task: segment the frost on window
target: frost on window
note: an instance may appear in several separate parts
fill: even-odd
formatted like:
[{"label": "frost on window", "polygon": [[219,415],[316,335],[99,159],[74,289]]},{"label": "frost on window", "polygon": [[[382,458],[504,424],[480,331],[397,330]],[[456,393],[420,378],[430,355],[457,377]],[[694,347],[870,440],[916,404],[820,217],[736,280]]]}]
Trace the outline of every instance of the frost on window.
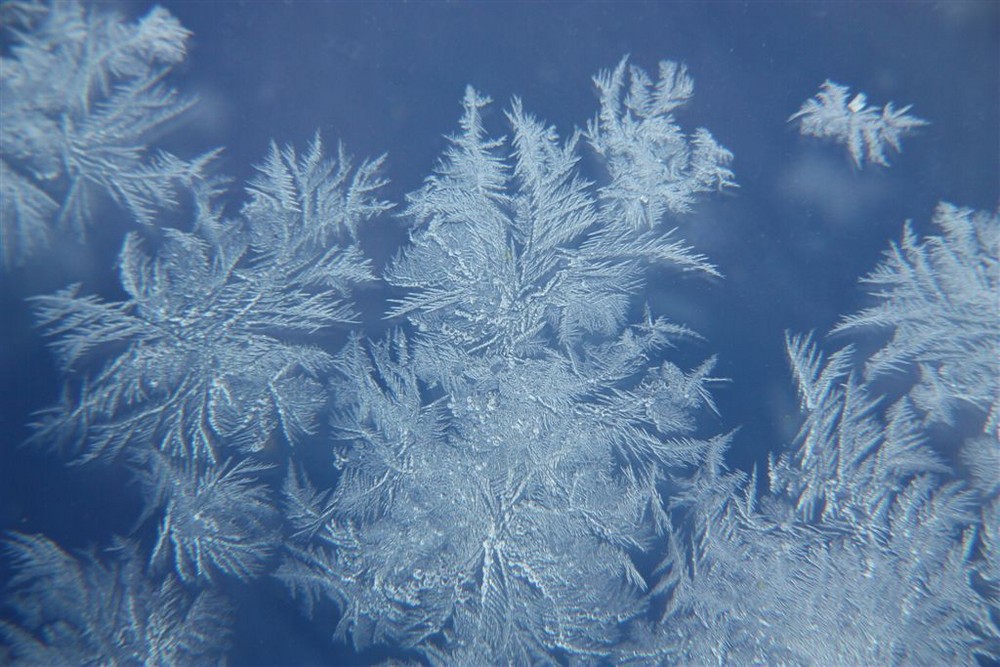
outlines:
[{"label": "frost on window", "polygon": [[[187,107],[163,78],[183,57],[188,33],[162,8],[131,24],[97,6],[16,2],[0,6],[12,42],[4,64],[0,175],[5,262],[15,263],[60,225],[82,231],[99,197],[112,197],[144,224],[160,220],[158,208],[180,197],[194,212],[190,228],[140,227],[125,237],[117,265],[121,292],[105,298],[78,284],[32,300],[41,328],[67,377],[63,401],[39,415],[34,438],[79,462],[115,459],[143,493],[132,539],[106,550],[72,554],[45,537],[13,533],[6,539],[10,578],[0,630],[0,656],[33,664],[221,664],[232,614],[217,592],[272,575],[327,633],[354,645],[353,659],[401,658],[433,664],[969,664],[996,657],[1000,489],[997,477],[997,215],[941,205],[938,236],[920,238],[908,228],[868,279],[874,305],[843,319],[836,330],[854,341],[829,355],[808,335],[784,340],[801,408],[798,432],[769,459],[765,473],[726,469],[732,434],[701,435],[714,411],[715,356],[693,361],[671,351],[698,336],[669,317],[676,301],[643,302],[656,281],[720,272],[667,229],[705,194],[732,186],[731,155],[708,131],[680,125],[694,85],[683,66],[664,61],[655,77],[624,61],[595,77],[599,108],[585,128],[562,135],[513,101],[497,114],[486,96],[468,87],[454,134],[430,175],[402,203],[409,238],[383,268],[374,307],[386,320],[345,337],[329,329],[361,325],[357,291],[377,284],[376,267],[360,244],[370,222],[393,208],[381,199],[383,159],[354,162],[341,147],[329,153],[318,136],[303,150],[273,144],[247,184],[242,209],[230,208],[203,165],[149,152],[148,140]],[[887,164],[886,153],[923,121],[830,82],[793,117],[804,133],[844,143],[856,164]]]},{"label": "frost on window", "polygon": [[953,423],[956,411],[965,406],[985,415],[983,430],[995,433],[1000,415],[1000,218],[997,214],[940,203],[933,219],[941,234],[920,239],[907,223],[900,243],[892,245],[881,264],[862,281],[877,301],[873,306],[843,318],[834,331],[858,333],[869,331],[889,335],[888,341],[867,362],[867,373],[872,379],[917,370],[920,378],[911,391],[912,400],[933,422]]},{"label": "frost on window", "polygon": [[627,59],[623,59],[614,70],[601,72],[593,79],[600,96],[600,113],[588,125],[586,135],[596,153],[604,159],[612,182],[600,194],[634,227],[651,227],[660,223],[665,212],[681,212],[689,210],[697,194],[734,186],[734,175],[728,166],[733,154],[716,142],[708,130],[699,127],[691,134],[685,133],[676,121],[675,112],[689,101],[693,94],[694,82],[683,65],[668,61],[661,62],[656,82],[641,68],[627,65]]},{"label": "frost on window", "polygon": [[[721,456],[707,456],[691,479],[681,480],[671,502],[675,511],[664,542],[660,578],[650,590],[664,601],[665,613],[658,623],[637,623],[617,657],[621,663],[640,665],[655,663],[914,664],[974,664],[997,657],[996,589],[1000,576],[997,554],[998,448],[995,430],[997,361],[997,216],[942,204],[934,218],[943,234],[920,240],[907,225],[902,243],[891,247],[883,263],[865,279],[878,303],[841,321],[836,330],[859,339],[857,348],[872,349],[860,333],[888,331],[892,338],[864,359],[851,344],[827,357],[810,337],[787,336],[786,346],[801,405],[802,423],[790,449],[769,461],[767,492],[760,494],[755,474],[725,471]],[[985,422],[986,432],[963,439],[952,418],[958,406]],[[883,381],[889,374],[913,379],[910,389]]]},{"label": "frost on window", "polygon": [[925,120],[906,114],[912,106],[907,106],[897,110],[890,101],[881,109],[868,105],[865,93],[858,93],[851,97],[848,87],[826,80],[815,97],[806,101],[799,110],[789,118],[789,122],[797,121],[802,135],[828,139],[847,146],[850,155],[856,166],[861,167],[867,162],[889,167],[886,148],[890,147],[897,152],[901,152],[900,138],[929,123]]},{"label": "frost on window", "polygon": [[12,565],[0,634],[17,664],[46,665],[111,664],[123,665],[220,664],[229,646],[231,608],[218,591],[186,589],[174,576],[157,576],[147,573],[135,543],[119,539],[110,550],[72,555],[44,536],[13,533],[6,538],[5,552]]},{"label": "frost on window", "polygon": [[383,182],[377,176],[378,160],[353,168],[341,150],[340,161],[327,160],[318,136],[304,156],[275,147],[248,189],[252,197],[238,220],[223,220],[211,193],[197,193],[198,210],[194,232],[166,229],[154,252],[136,231],[127,236],[119,257],[120,281],[128,299],[116,302],[82,294],[79,285],[33,299],[38,318],[70,379],[63,402],[42,415],[34,438],[79,461],[114,458],[126,445],[154,446],[179,458],[217,459],[220,447],[247,452],[261,449],[276,430],[292,443],[316,430],[316,414],[326,401],[320,378],[333,361],[329,352],[307,342],[319,329],[356,322],[351,289],[374,279],[369,260],[362,255],[355,235],[357,226],[387,207],[371,195]]},{"label": "frost on window", "polygon": [[163,508],[157,541],[152,551],[151,562],[158,571],[173,569],[179,579],[188,584],[194,582],[211,583],[220,573],[244,580],[251,579],[263,572],[271,559],[277,540],[278,516],[267,488],[255,480],[268,471],[270,467],[247,460],[210,467],[195,461],[173,460],[151,451],[138,475],[146,497],[146,513]]},{"label": "frost on window", "polygon": [[150,141],[158,131],[193,105],[193,99],[183,97],[164,80],[172,68],[184,59],[190,34],[167,10],[156,6],[134,24],[100,5],[89,9],[74,0],[47,4],[12,3],[1,28],[12,40],[11,54],[0,61],[0,240],[3,268],[17,265],[48,243],[54,228],[67,229],[82,237],[94,214],[97,194],[110,197],[140,223],[152,224],[157,210],[178,202],[178,188],[200,176],[214,152],[188,162],[150,147]]},{"label": "frost on window", "polygon": [[[362,650],[378,643],[413,648],[434,662],[500,664],[550,663],[564,656],[584,662],[608,659],[623,637],[624,621],[644,614],[646,582],[633,558],[669,525],[660,484],[699,460],[712,445],[694,436],[695,414],[711,408],[712,359],[689,371],[658,359],[666,347],[694,333],[642,309],[636,298],[651,264],[714,275],[714,266],[660,229],[659,220],[672,208],[683,209],[698,193],[719,185],[724,154],[681,132],[668,116],[676,68],[663,66],[657,88],[639,68],[632,68],[633,110],[624,110],[613,92],[601,91],[603,117],[590,133],[603,147],[614,184],[599,190],[577,172],[579,132],[565,140],[514,102],[507,114],[512,140],[490,137],[482,116],[489,99],[469,88],[459,129],[425,186],[407,198],[412,240],[386,269],[386,280],[400,292],[389,314],[413,333],[395,332],[383,342],[352,341],[337,358],[334,390],[341,476],[334,491],[324,495],[293,474],[284,489],[295,531],[277,574],[310,611],[327,599],[343,612],[337,633]],[[626,165],[631,152],[671,160],[671,169],[656,160]],[[625,65],[604,78],[613,90],[625,85]],[[622,194],[626,167],[641,179]],[[633,195],[652,204],[633,207]]]},{"label": "frost on window", "polygon": [[930,446],[908,397],[889,405],[853,370],[855,351],[850,346],[826,358],[808,337],[789,336],[786,343],[801,402],[803,422],[790,450],[769,462],[767,491],[759,492],[756,475],[725,471],[721,455],[709,456],[691,479],[681,480],[673,501],[674,515],[653,595],[664,599],[665,611],[659,623],[636,625],[630,641],[622,646],[618,661],[636,665],[669,663],[692,664],[977,664],[978,659],[995,653],[997,630],[990,612],[997,578],[995,481],[981,491],[967,486]]}]

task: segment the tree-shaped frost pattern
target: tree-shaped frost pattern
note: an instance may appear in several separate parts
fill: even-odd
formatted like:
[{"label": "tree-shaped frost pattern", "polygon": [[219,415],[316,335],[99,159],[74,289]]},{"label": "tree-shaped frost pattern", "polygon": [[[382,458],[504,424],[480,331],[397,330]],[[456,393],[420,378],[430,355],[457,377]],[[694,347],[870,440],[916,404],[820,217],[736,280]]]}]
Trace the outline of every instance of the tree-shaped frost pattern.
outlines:
[{"label": "tree-shaped frost pattern", "polygon": [[[297,529],[278,574],[310,609],[325,598],[335,601],[343,611],[339,632],[360,648],[385,643],[416,649],[435,662],[536,663],[568,658],[587,661],[610,655],[626,620],[643,613],[645,580],[633,560],[665,525],[659,482],[699,460],[710,444],[693,437],[694,413],[709,406],[710,362],[687,374],[672,363],[651,363],[666,346],[693,333],[647,312],[634,324],[635,296],[651,263],[714,274],[709,263],[650,224],[638,224],[623,214],[624,205],[580,176],[577,166],[580,132],[561,143],[556,132],[527,114],[516,99],[506,117],[514,131],[510,143],[488,136],[481,113],[490,100],[469,88],[459,129],[425,187],[408,197],[407,213],[414,221],[410,243],[386,270],[387,282],[406,291],[389,315],[405,318],[415,330],[411,342],[398,332],[381,344],[351,343],[337,359],[335,431],[346,444],[337,452],[342,471],[336,489],[326,497],[293,475],[285,491]],[[710,160],[671,121],[668,106],[648,103],[631,111],[608,115],[596,128],[606,152],[656,154],[681,166],[647,175],[648,198],[666,197],[657,188],[670,188],[674,209],[704,189],[709,180],[692,173],[726,161],[722,148]],[[640,70],[623,66],[607,76],[601,107],[612,108],[629,72],[634,92],[653,85]],[[659,204],[644,210],[644,221],[668,210]],[[643,126],[631,134],[617,126]]]}]

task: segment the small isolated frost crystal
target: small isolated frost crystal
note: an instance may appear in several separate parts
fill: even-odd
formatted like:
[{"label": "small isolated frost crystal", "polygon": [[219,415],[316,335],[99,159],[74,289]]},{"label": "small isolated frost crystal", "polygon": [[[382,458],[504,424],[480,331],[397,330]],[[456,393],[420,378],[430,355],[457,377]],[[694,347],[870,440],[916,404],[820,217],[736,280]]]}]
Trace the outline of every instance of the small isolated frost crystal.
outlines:
[{"label": "small isolated frost crystal", "polygon": [[806,101],[799,110],[789,118],[789,122],[799,120],[800,134],[831,139],[838,143],[846,144],[854,162],[860,169],[866,161],[884,166],[889,166],[884,149],[887,144],[901,153],[900,138],[914,129],[929,124],[924,120],[907,114],[911,106],[896,110],[890,102],[880,109],[868,105],[865,93],[859,93],[851,99],[848,87],[826,80],[815,97]]}]

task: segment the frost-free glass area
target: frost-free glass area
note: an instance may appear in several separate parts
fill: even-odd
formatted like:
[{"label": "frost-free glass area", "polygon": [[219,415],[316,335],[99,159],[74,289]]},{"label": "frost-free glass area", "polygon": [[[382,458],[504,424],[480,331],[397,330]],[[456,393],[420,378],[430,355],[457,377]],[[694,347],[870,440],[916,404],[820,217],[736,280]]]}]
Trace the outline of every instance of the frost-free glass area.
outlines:
[{"label": "frost-free glass area", "polygon": [[0,255],[2,262],[0,518],[5,534],[0,662],[19,664],[375,664],[993,664],[998,656],[998,345],[999,19],[996,3],[161,3],[10,2],[0,5]]}]

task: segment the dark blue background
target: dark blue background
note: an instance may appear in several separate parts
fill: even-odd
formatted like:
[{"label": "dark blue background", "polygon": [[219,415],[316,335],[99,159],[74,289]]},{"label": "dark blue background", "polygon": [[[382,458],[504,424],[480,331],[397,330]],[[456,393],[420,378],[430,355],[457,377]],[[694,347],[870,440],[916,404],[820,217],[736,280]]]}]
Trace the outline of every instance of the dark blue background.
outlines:
[{"label": "dark blue background", "polygon": [[[652,72],[662,58],[685,62],[696,83],[694,102],[678,115],[684,128],[705,127],[736,155],[733,166],[740,188],[708,199],[692,214],[668,223],[724,272],[720,282],[660,275],[647,297],[656,307],[701,333],[707,341],[680,350],[689,363],[717,353],[717,374],[731,379],[715,393],[721,417],[706,427],[711,433],[738,427],[730,463],[747,469],[790,441],[798,422],[795,399],[784,359],[782,332],[828,331],[839,317],[867,303],[856,279],[872,269],[890,240],[898,240],[905,218],[925,233],[937,201],[993,210],[999,201],[1000,4],[994,2],[862,3],[325,3],[163,2],[194,35],[189,56],[172,80],[179,89],[200,96],[201,104],[163,145],[185,156],[225,146],[222,168],[241,184],[264,155],[271,140],[303,147],[318,128],[331,147],[339,139],[357,159],[388,153],[389,198],[399,202],[429,174],[458,118],[464,86],[470,83],[496,101],[487,123],[495,136],[509,133],[501,111],[518,94],[527,110],[557,126],[563,137],[597,112],[591,76],[629,54],[632,62]],[[109,214],[108,224],[96,233],[91,254],[62,262],[38,262],[7,277],[2,286],[0,469],[0,528],[45,533],[70,548],[128,529],[138,501],[134,490],[114,471],[67,469],[40,452],[19,449],[31,412],[54,402],[60,381],[22,299],[82,279],[90,291],[117,296],[113,259],[127,223]],[[853,167],[844,148],[801,138],[786,120],[827,78],[867,93],[870,103],[906,105],[931,124],[903,142],[904,154],[891,156],[892,168]],[[231,587],[239,612],[233,665],[353,661],[330,643],[335,617],[307,624],[277,585],[264,581],[251,588]],[[368,253],[383,263],[405,238],[404,221],[389,219],[364,238]],[[131,17],[141,16],[148,4],[119,5]]]}]

